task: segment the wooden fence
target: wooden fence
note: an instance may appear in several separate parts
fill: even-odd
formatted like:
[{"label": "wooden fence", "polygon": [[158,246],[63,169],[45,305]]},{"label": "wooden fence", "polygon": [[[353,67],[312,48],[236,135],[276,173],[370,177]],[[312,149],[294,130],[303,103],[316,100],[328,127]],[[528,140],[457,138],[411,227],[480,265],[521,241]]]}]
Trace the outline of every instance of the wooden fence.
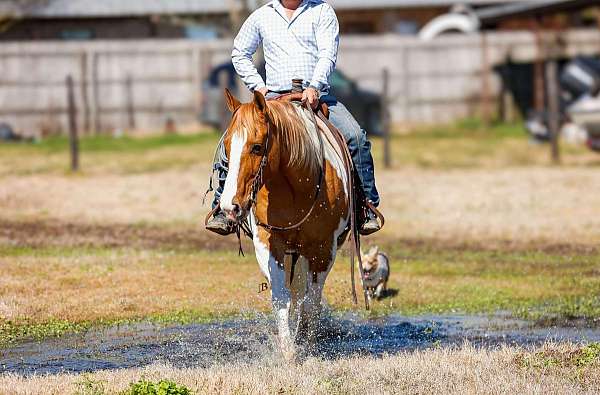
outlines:
[{"label": "wooden fence", "polygon": [[[107,41],[10,43],[0,44],[0,122],[8,122],[18,131],[28,135],[67,130],[67,101],[65,78],[71,74],[74,79],[80,129],[87,133],[132,129],[145,130],[161,130],[169,119],[179,125],[196,123],[203,104],[201,85],[213,67],[229,60],[231,40],[204,42],[181,40],[152,40],[148,41]],[[391,122],[396,123],[424,123],[445,122],[467,116],[486,114],[493,110],[501,91],[501,84],[491,67],[505,61],[509,55],[513,61],[532,62],[538,55],[534,34],[527,32],[514,33],[491,33],[484,35],[456,35],[443,37],[431,42],[391,35],[381,36],[342,36],[338,68],[364,88],[378,93],[382,92],[382,72],[385,67],[390,71]],[[567,31],[563,36],[563,55],[600,54],[600,31]]]}]

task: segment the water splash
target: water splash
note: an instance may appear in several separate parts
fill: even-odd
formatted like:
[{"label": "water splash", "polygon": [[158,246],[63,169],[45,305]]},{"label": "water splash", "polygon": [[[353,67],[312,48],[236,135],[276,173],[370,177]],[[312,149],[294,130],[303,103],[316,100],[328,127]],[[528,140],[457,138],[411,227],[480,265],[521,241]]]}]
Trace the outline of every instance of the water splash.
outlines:
[{"label": "water splash", "polygon": [[[8,349],[0,350],[0,371],[16,373],[23,375],[90,371],[144,366],[156,362],[166,362],[178,367],[203,367],[234,362],[251,363],[277,359],[275,335],[276,331],[273,321],[265,317],[248,320],[243,319],[203,324],[160,326],[144,323],[101,330],[94,330],[82,335],[73,335],[41,342],[28,342]],[[536,328],[529,323],[500,316],[471,316],[463,315],[406,317],[395,315],[372,319],[367,319],[350,314],[341,317],[327,316],[322,321],[322,330],[316,346],[310,350],[310,355],[331,359],[362,355],[379,356],[435,346],[460,344],[466,340],[478,346],[493,347],[503,344],[512,345],[530,345],[542,343],[547,340],[580,342],[585,341],[600,341],[600,329],[588,329],[559,327],[547,328]]]}]

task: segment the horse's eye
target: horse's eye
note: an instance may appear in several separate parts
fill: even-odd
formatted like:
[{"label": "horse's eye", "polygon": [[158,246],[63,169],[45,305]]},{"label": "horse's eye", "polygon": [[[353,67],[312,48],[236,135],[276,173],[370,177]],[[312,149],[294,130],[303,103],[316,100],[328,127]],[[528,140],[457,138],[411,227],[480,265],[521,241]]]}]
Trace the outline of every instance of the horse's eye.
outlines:
[{"label": "horse's eye", "polygon": [[259,155],[262,149],[262,146],[259,144],[254,144],[251,149],[251,153]]}]

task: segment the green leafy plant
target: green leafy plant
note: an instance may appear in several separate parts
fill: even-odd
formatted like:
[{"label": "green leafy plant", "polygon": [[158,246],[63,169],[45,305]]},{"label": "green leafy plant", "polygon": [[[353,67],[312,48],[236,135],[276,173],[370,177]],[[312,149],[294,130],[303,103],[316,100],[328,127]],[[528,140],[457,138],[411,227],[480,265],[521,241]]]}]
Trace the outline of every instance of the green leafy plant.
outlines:
[{"label": "green leafy plant", "polygon": [[124,395],[190,395],[191,391],[185,386],[176,384],[175,382],[167,380],[162,380],[157,383],[150,382],[143,379],[135,383],[131,383],[129,389],[121,394]]},{"label": "green leafy plant", "polygon": [[593,363],[600,360],[600,343],[591,343],[581,349],[578,356],[576,357],[575,364],[580,367],[584,367]]}]

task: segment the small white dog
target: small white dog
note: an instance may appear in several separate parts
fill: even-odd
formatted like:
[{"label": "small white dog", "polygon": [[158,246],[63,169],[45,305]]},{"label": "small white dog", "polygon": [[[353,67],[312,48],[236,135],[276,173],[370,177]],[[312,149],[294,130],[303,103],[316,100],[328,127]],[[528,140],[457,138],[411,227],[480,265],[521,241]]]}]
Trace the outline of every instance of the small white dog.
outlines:
[{"label": "small white dog", "polygon": [[366,255],[361,250],[361,255],[363,266],[363,282],[367,290],[367,293],[370,300],[374,298],[380,299],[387,290],[387,283],[389,279],[390,273],[389,259],[385,253],[379,251],[379,247],[372,247]]}]

